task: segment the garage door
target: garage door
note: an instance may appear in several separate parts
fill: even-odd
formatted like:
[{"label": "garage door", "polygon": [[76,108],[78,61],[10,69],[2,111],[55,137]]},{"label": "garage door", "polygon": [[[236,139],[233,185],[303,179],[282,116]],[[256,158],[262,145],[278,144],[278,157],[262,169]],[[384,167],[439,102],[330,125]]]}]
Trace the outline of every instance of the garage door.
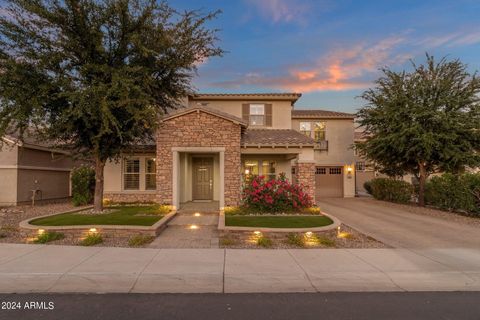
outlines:
[{"label": "garage door", "polygon": [[316,180],[316,196],[317,200],[324,198],[339,197],[343,197],[343,180],[342,167],[316,167],[316,172],[315,176]]}]

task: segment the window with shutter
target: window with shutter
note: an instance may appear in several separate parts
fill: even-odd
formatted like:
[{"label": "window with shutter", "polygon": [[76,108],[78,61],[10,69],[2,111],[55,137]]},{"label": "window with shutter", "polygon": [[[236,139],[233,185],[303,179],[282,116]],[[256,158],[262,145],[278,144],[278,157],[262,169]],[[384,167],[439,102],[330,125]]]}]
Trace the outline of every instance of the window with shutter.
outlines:
[{"label": "window with shutter", "polygon": [[250,111],[249,124],[253,126],[261,126],[265,125],[265,105],[263,104],[250,104]]}]

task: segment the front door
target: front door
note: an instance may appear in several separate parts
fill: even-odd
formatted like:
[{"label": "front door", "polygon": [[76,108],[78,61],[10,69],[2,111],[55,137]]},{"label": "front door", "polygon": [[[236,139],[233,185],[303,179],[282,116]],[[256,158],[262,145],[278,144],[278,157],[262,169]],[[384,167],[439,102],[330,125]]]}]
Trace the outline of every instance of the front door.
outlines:
[{"label": "front door", "polygon": [[213,200],[213,158],[209,157],[198,157],[192,159],[193,163],[193,175],[192,192],[193,200]]}]

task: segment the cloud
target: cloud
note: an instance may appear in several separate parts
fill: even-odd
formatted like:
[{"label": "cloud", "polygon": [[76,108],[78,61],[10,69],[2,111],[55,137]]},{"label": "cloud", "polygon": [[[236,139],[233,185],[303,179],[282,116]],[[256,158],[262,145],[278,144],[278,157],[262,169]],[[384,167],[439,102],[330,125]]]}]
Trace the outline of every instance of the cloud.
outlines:
[{"label": "cloud", "polygon": [[404,62],[409,59],[409,55],[396,54],[392,53],[397,46],[405,42],[405,37],[395,36],[384,39],[372,44],[366,42],[343,48],[334,49],[321,56],[309,65],[294,65],[285,68],[285,72],[273,75],[266,73],[249,73],[235,80],[219,82],[214,85],[233,88],[248,85],[267,87],[284,90],[302,92],[358,89],[368,87],[371,83],[367,76],[376,72],[379,68],[388,64],[395,64]]},{"label": "cloud", "polygon": [[305,2],[301,2],[297,0],[246,0],[248,4],[252,5],[254,7],[258,10],[261,15],[270,20],[274,23],[285,22],[303,22],[305,14],[308,12],[309,6]]},{"label": "cloud", "polygon": [[465,31],[461,31],[437,36],[432,36],[426,37],[417,41],[416,44],[427,48],[431,48],[443,46],[450,47],[469,45],[480,43],[480,31],[475,31],[471,32]]}]

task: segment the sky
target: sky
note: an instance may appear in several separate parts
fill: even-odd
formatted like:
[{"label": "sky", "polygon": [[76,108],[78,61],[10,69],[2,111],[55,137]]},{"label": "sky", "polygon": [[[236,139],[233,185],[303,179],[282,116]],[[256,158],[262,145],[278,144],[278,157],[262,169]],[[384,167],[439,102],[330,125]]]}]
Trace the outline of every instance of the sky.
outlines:
[{"label": "sky", "polygon": [[437,58],[458,59],[467,64],[470,71],[480,70],[480,0],[466,0],[445,1],[439,0],[386,0],[380,1],[356,0],[172,0],[168,4],[179,10],[201,9],[205,12],[221,9],[222,13],[217,19],[209,23],[209,27],[218,28],[219,44],[226,52],[224,56],[209,59],[200,65],[194,83],[199,92],[231,93],[254,92],[298,92],[303,94],[296,104],[297,108],[318,108],[349,112],[353,112],[364,103],[358,97],[365,90],[374,85],[373,81],[381,75],[379,68],[386,67],[396,71],[411,70],[411,60],[420,63],[424,62],[426,52]]},{"label": "sky", "polygon": [[[359,96],[367,89],[374,86],[374,80],[381,75],[380,68],[387,67],[396,71],[411,70],[411,59],[418,64],[424,62],[426,52],[437,58],[458,59],[467,64],[470,71],[480,70],[480,0],[254,0],[166,0],[176,10],[200,10],[206,13],[218,10],[223,11],[216,19],[208,23],[207,27],[218,29],[218,45],[227,52],[221,57],[215,57],[199,63],[198,74],[194,79],[194,87],[201,93],[224,93],[295,92],[303,94],[296,104],[297,108],[317,108],[349,112],[353,112],[364,104]],[[0,5],[4,6],[9,1],[0,0]]]}]

